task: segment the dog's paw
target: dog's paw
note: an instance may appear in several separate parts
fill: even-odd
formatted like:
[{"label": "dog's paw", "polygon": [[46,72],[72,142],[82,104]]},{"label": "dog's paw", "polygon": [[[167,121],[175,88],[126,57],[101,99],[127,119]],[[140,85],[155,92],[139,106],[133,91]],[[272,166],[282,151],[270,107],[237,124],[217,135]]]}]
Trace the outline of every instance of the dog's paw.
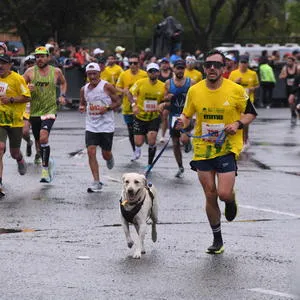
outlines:
[{"label": "dog's paw", "polygon": [[141,257],[141,251],[135,251],[133,255],[133,258],[136,259],[140,259]]},{"label": "dog's paw", "polygon": [[128,248],[132,248],[132,247],[134,243],[135,242],[131,241],[127,243],[128,247]]}]

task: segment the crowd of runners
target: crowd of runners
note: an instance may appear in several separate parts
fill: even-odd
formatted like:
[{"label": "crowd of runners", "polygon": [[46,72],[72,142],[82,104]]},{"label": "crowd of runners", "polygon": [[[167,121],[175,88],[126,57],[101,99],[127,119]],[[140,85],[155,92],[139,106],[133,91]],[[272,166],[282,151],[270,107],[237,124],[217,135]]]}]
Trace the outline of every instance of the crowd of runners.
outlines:
[{"label": "crowd of runners", "polygon": [[[225,203],[225,217],[230,222],[236,217],[237,209],[234,188],[238,156],[248,142],[248,126],[255,118],[257,113],[254,107],[254,91],[259,87],[260,81],[256,73],[248,69],[248,56],[240,56],[238,64],[232,54],[225,55],[220,51],[212,50],[203,57],[203,72],[199,71],[197,58],[190,54],[183,57],[181,51],[177,51],[174,55],[161,58],[152,57],[147,61],[141,61],[141,55],[132,53],[127,58],[121,55],[126,49],[118,45],[113,53],[103,56],[103,50],[96,48],[84,68],[86,83],[80,90],[80,111],[86,114],[85,140],[93,181],[86,192],[100,192],[103,187],[96,154],[99,147],[108,169],[112,169],[115,163],[112,149],[115,126],[113,114],[121,108],[132,151],[132,161],[140,159],[142,146],[147,140],[148,150],[148,164],[145,168],[145,175],[149,174],[157,152],[158,133],[161,129],[160,143],[165,143],[166,130],[170,132],[174,155],[178,168],[175,177],[182,178],[185,171],[182,160],[182,149],[186,152],[193,150],[193,157],[190,163],[191,169],[196,171],[206,197],[206,212],[212,229],[214,240],[206,252],[216,254],[223,252],[223,242],[221,233],[219,199]],[[67,83],[60,68],[51,64],[51,54],[47,45],[38,47],[25,60],[25,73],[21,75],[11,70],[11,58],[6,52],[4,45],[0,45],[0,196],[5,196],[3,185],[3,158],[8,138],[11,157],[17,161],[18,171],[23,176],[26,172],[26,162],[20,150],[22,138],[26,141],[26,155],[31,156],[33,144],[35,144],[35,164],[41,164],[41,183],[50,183],[53,179],[55,162],[51,156],[49,136],[57,115],[58,102],[63,105],[66,101]],[[289,99],[294,106],[300,80],[296,75],[290,93]],[[290,78],[289,65],[282,73],[282,78]],[[266,79],[273,80],[269,69],[265,68]],[[35,143],[29,137],[31,128]],[[57,87],[60,93],[57,97]]]}]

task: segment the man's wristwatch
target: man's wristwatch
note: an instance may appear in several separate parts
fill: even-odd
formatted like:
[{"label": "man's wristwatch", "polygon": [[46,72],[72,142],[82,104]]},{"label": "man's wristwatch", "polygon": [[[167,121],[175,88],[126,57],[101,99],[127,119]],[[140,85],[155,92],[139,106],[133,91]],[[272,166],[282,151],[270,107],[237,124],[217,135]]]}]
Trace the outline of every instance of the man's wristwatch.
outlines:
[{"label": "man's wristwatch", "polygon": [[234,121],[237,122],[239,124],[238,129],[243,129],[244,128],[244,124],[239,120],[236,120],[238,121]]},{"label": "man's wristwatch", "polygon": [[108,111],[112,110],[111,106],[107,105],[106,107],[105,105],[106,110]]},{"label": "man's wristwatch", "polygon": [[66,98],[66,95],[65,94],[61,94],[60,97],[62,97]]}]

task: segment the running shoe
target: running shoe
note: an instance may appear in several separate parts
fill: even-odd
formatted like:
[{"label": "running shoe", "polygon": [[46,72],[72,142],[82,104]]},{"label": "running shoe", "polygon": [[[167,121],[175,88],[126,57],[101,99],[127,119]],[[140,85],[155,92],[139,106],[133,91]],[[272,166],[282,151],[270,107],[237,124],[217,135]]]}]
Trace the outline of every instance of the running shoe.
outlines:
[{"label": "running shoe", "polygon": [[234,220],[237,214],[238,209],[237,202],[235,198],[235,193],[234,196],[234,200],[230,202],[225,202],[225,214],[226,220],[230,222]]},{"label": "running shoe", "polygon": [[192,149],[192,146],[191,141],[188,141],[188,143],[184,145],[184,149],[185,153],[189,153]]},{"label": "running shoe", "polygon": [[175,176],[175,177],[180,178],[182,178],[183,177],[184,169],[183,167],[179,167],[179,168]]},{"label": "running shoe", "polygon": [[3,190],[3,186],[4,185],[0,184],[0,198],[4,197],[5,195],[4,191]]},{"label": "running shoe", "polygon": [[37,154],[35,155],[34,164],[36,165],[40,165],[41,163],[41,158],[39,154]]},{"label": "running shoe", "polygon": [[27,166],[25,161],[23,157],[21,161],[17,161],[18,169],[19,174],[21,175],[25,175],[27,171]]},{"label": "running shoe", "polygon": [[88,193],[96,193],[101,191],[103,186],[103,183],[101,182],[94,181],[92,184],[87,190]]},{"label": "running shoe", "polygon": [[166,141],[165,137],[162,136],[160,139],[160,143],[164,144]]},{"label": "running shoe", "polygon": [[113,155],[111,159],[106,161],[106,164],[108,169],[112,169],[114,166],[114,158]]},{"label": "running shoe", "polygon": [[42,173],[40,182],[45,183],[49,183],[51,182],[50,173],[49,175],[49,170],[48,168],[44,168],[43,166],[42,171]]},{"label": "running shoe", "polygon": [[26,156],[29,157],[32,155],[32,149],[33,141],[31,140],[27,143],[26,150]]},{"label": "running shoe", "polygon": [[218,241],[214,240],[212,245],[211,246],[207,248],[206,253],[211,254],[220,254],[224,252],[224,248],[223,243],[222,241]]},{"label": "running shoe", "polygon": [[291,119],[291,125],[294,126],[296,125],[297,121],[297,116],[292,116]]},{"label": "running shoe", "polygon": [[131,161],[134,161],[139,159],[141,155],[141,147],[136,147],[131,159]]}]

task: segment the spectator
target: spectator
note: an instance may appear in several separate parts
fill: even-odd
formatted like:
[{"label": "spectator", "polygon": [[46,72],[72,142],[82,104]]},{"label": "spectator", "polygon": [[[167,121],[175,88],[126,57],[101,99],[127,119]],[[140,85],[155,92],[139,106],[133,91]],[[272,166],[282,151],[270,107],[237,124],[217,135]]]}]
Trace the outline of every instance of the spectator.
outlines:
[{"label": "spectator", "polygon": [[272,67],[269,64],[268,58],[264,56],[261,60],[261,63],[259,67],[260,84],[261,88],[261,102],[265,108],[270,108],[272,101],[272,97],[273,89],[275,86],[276,81]]}]

